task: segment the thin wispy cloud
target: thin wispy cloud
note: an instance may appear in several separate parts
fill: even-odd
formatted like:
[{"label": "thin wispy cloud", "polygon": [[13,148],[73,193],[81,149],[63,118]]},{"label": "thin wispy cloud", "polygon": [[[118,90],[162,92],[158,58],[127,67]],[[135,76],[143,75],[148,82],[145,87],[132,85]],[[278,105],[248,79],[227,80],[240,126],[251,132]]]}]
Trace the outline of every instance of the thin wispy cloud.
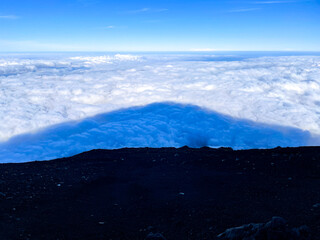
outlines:
[{"label": "thin wispy cloud", "polygon": [[124,29],[128,27],[126,26],[112,25],[105,25],[107,26],[95,27],[95,29],[104,30],[109,30],[112,31],[110,30]]},{"label": "thin wispy cloud", "polygon": [[124,13],[131,14],[147,13],[151,13],[164,12],[169,10],[165,8],[160,8],[156,9],[152,8],[142,8],[140,9],[127,11]]},{"label": "thin wispy cloud", "polygon": [[141,9],[128,11],[128,13],[141,13],[150,11],[150,9],[148,8],[143,8]]},{"label": "thin wispy cloud", "polygon": [[113,25],[106,25],[108,26],[98,27],[98,29],[110,30],[121,29],[127,28],[127,26],[123,26]]},{"label": "thin wispy cloud", "polygon": [[232,13],[233,13],[248,12],[261,10],[261,8],[245,8],[241,9],[235,9],[227,11],[227,12]]},{"label": "thin wispy cloud", "polygon": [[20,18],[19,16],[13,15],[0,15],[0,19],[7,19],[12,20]]},{"label": "thin wispy cloud", "polygon": [[161,8],[163,9],[154,9],[151,11],[156,12],[164,12],[169,10],[165,8]]},{"label": "thin wispy cloud", "polygon": [[278,1],[256,1],[252,3],[255,4],[279,4],[294,3],[302,2],[306,2],[309,0],[302,0],[298,1],[300,0],[293,1],[295,0],[289,1],[291,0],[285,1],[281,1],[282,0]]}]

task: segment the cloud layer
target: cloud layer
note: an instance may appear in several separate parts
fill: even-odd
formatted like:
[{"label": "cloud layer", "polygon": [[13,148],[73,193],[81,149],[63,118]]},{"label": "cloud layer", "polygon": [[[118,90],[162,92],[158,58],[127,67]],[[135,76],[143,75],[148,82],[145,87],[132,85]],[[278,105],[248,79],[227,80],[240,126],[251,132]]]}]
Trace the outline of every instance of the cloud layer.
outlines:
[{"label": "cloud layer", "polygon": [[228,146],[236,149],[255,148],[267,148],[281,146],[297,146],[314,144],[316,139],[312,138],[309,133],[297,129],[256,123],[246,120],[236,119],[210,111],[205,110],[195,106],[170,103],[159,103],[141,107],[137,107],[115,111],[110,113],[102,114],[79,121],[73,121],[56,125],[31,134],[20,135],[3,144],[0,144],[0,162],[17,162],[37,160],[45,160],[74,155],[81,152],[99,148],[106,149],[113,149],[127,147],[181,147],[186,145],[192,147],[199,147],[208,146],[215,147]]},{"label": "cloud layer", "polygon": [[70,56],[65,54],[39,55],[13,55],[0,55],[0,141],[5,141],[12,137],[23,133],[34,132],[42,128],[72,120],[79,120],[97,114],[135,106],[143,106],[151,103],[167,101],[185,104],[191,104],[234,117],[251,120],[257,122],[287,126],[309,131],[313,134],[320,134],[320,56],[305,56],[259,57],[242,59],[236,56],[192,55],[114,55],[74,54]]},{"label": "cloud layer", "polygon": [[9,19],[12,20],[20,18],[19,17],[15,15],[0,15],[0,19]]}]

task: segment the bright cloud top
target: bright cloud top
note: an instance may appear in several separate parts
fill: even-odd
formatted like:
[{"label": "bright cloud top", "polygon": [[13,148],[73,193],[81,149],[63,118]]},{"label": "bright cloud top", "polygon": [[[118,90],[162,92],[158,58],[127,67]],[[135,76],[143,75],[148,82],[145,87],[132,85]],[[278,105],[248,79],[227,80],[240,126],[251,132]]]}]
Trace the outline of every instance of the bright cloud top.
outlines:
[{"label": "bright cloud top", "polygon": [[287,126],[309,131],[313,134],[320,134],[320,110],[320,56],[306,56],[260,57],[229,61],[232,56],[226,57],[207,55],[142,55],[138,56],[118,54],[114,55],[76,55],[70,56],[57,54],[49,56],[5,55],[0,57],[0,141],[6,141],[11,137],[22,133],[33,132],[45,127],[72,120],[79,120],[97,114],[134,106],[143,106],[151,103],[167,101],[184,104],[191,104],[234,117],[251,120],[257,122]]}]

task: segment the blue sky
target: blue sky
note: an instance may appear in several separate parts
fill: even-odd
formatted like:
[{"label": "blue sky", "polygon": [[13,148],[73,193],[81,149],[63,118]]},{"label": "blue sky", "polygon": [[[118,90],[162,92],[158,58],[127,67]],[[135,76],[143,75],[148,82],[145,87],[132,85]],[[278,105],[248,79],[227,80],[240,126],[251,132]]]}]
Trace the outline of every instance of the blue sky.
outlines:
[{"label": "blue sky", "polygon": [[8,1],[0,1],[0,52],[21,51],[177,51],[200,50],[251,50],[320,51],[320,0],[314,0],[277,0],[221,0],[217,1],[208,0],[118,0],[12,0]]}]

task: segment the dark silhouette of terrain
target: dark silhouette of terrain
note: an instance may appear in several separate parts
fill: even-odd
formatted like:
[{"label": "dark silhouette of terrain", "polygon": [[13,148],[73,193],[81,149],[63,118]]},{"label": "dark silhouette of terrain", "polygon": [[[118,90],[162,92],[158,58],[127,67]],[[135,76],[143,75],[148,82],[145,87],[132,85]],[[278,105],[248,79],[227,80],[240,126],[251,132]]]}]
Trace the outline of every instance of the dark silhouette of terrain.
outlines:
[{"label": "dark silhouette of terrain", "polygon": [[[278,225],[279,221],[287,229],[299,229],[310,233],[310,239],[316,240],[320,238],[320,147],[286,148],[278,148],[266,150],[250,150],[234,151],[229,148],[212,149],[204,147],[196,149],[184,147],[179,149],[173,148],[148,148],[90,151],[68,158],[47,161],[0,165],[0,239],[111,239],[115,240],[130,239],[185,239],[215,239],[228,228],[240,226],[251,223],[266,223],[275,216],[283,217],[287,222],[274,218]],[[264,224],[251,226],[269,226]],[[219,237],[228,237],[224,234]]]}]

